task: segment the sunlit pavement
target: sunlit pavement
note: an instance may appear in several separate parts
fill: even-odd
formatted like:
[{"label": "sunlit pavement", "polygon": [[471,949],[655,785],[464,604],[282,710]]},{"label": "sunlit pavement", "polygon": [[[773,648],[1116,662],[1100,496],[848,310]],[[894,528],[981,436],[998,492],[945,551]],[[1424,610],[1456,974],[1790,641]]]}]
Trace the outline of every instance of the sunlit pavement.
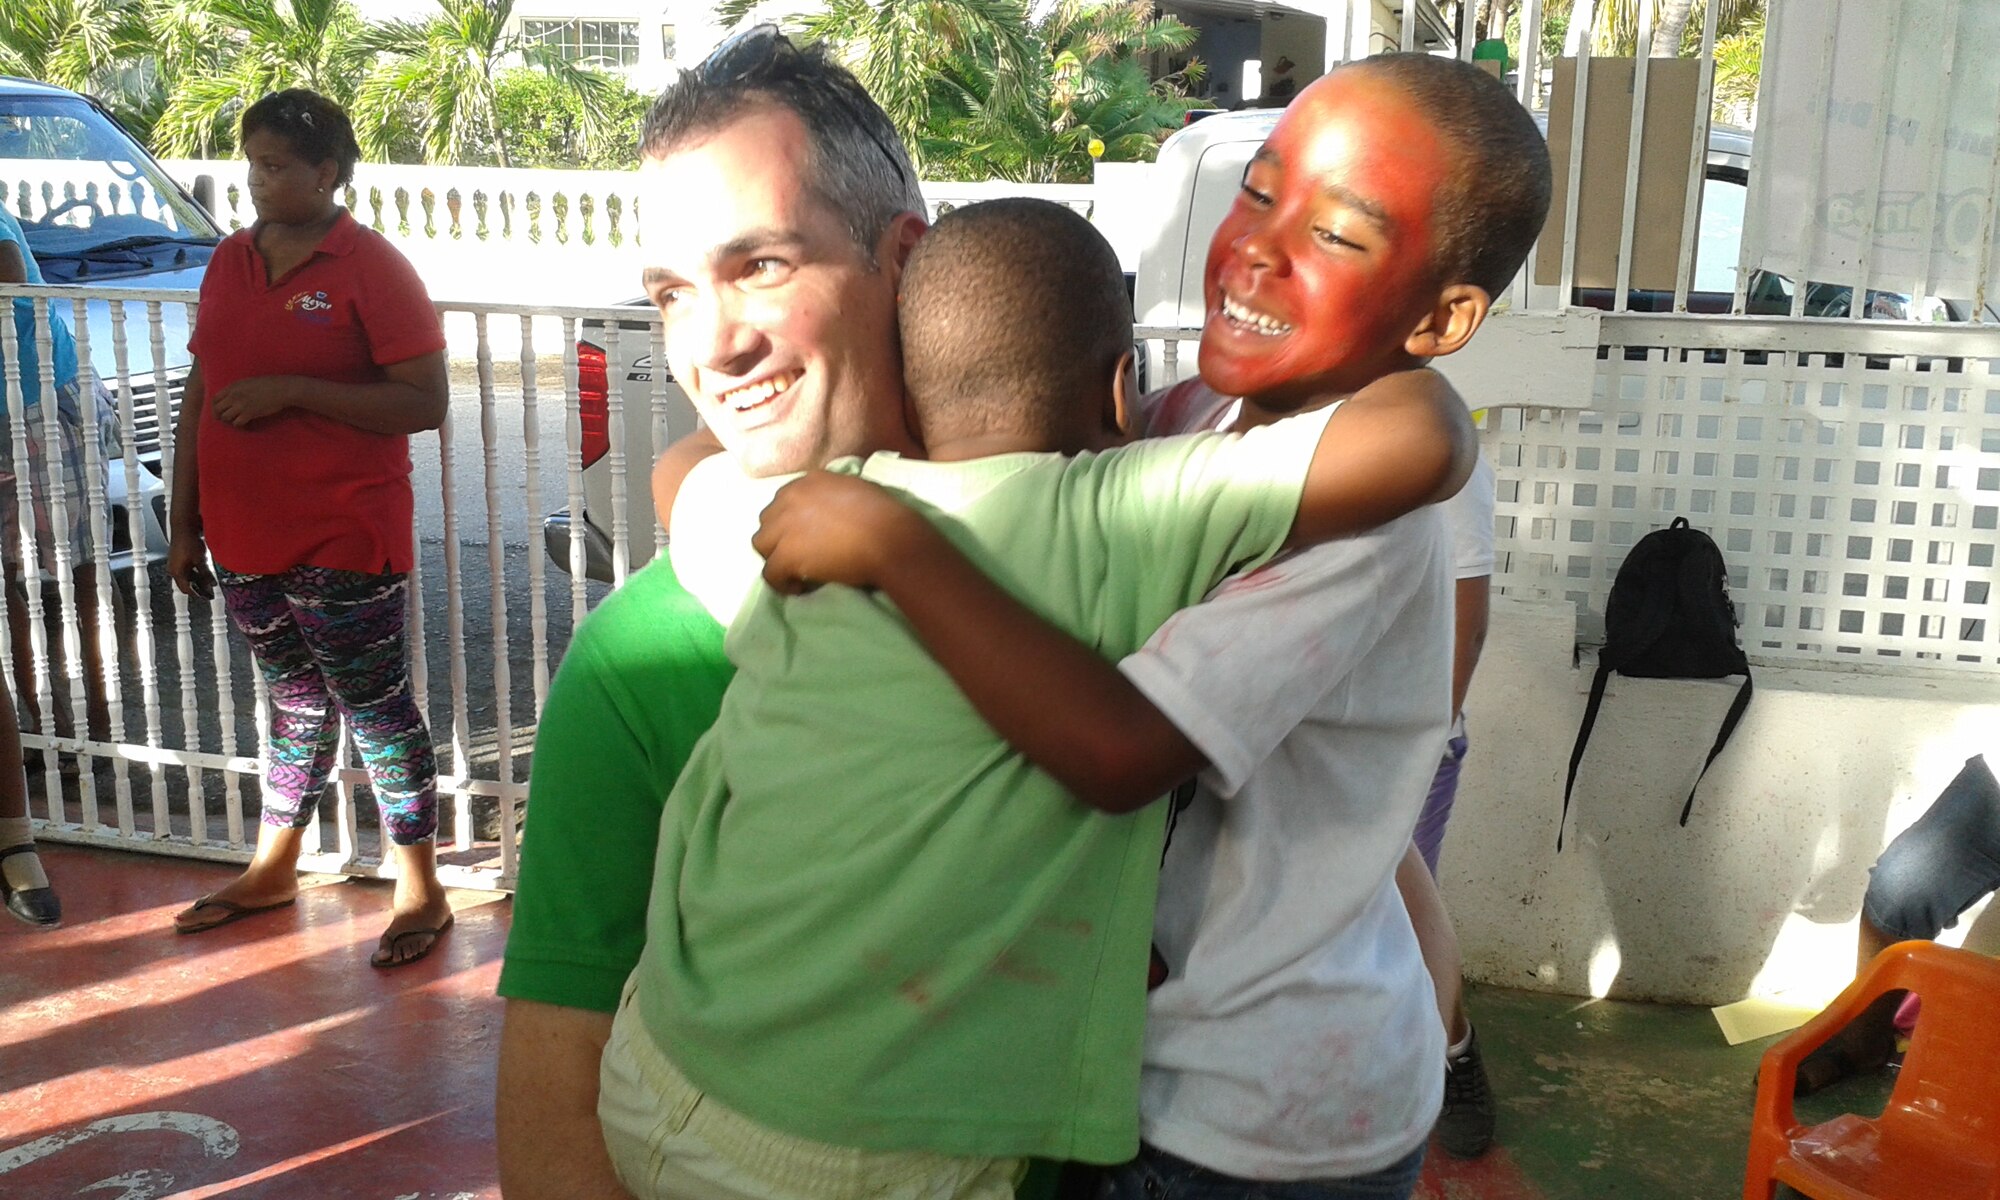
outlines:
[{"label": "sunlit pavement", "polygon": [[63,926],[44,933],[6,918],[0,926],[0,1196],[26,1200],[68,1198],[353,1197],[359,1200],[480,1200],[498,1196],[491,1117],[500,1007],[493,993],[506,933],[508,904],[493,893],[454,892],[457,923],[425,961],[395,970],[373,970],[366,961],[388,919],[389,885],[309,878],[296,906],[188,937],[173,932],[172,913],[235,875],[228,866],[45,845],[44,857],[66,909]]},{"label": "sunlit pavement", "polygon": [[[498,1196],[492,1137],[493,1076],[501,1005],[493,995],[510,909],[501,896],[454,892],[457,924],[427,961],[394,971],[372,970],[365,961],[387,919],[388,885],[309,877],[297,906],[191,937],[172,932],[172,913],[233,876],[230,867],[148,856],[44,845],[68,918],[49,933],[0,917],[0,1195],[12,1200],[206,1200],[211,1197],[484,1200]],[[1499,1145],[1477,1162],[1456,1162],[1433,1150],[1420,1200],[1690,1200],[1739,1194],[1755,1065],[1768,1041],[1728,1048],[1706,1009],[1594,1001],[1483,987],[1469,996],[1500,1107]],[[1887,1086],[1877,1079],[1801,1108],[1814,1121],[1848,1106],[1878,1111]]]}]

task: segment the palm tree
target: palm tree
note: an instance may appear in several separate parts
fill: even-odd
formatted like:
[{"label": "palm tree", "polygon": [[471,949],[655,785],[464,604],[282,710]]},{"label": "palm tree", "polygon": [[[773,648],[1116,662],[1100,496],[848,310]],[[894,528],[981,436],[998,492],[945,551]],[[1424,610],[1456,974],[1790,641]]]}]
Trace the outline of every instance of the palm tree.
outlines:
[{"label": "palm tree", "polygon": [[150,40],[136,5],[120,0],[11,0],[0,8],[0,73],[24,77],[79,91],[101,92],[114,82],[115,76],[143,52]]},{"label": "palm tree", "polygon": [[[1174,75],[1153,79],[1148,64],[1156,56],[1177,54],[1193,45],[1200,32],[1172,17],[1158,17],[1148,0],[1062,0],[1037,23],[1036,35],[1050,59],[1050,115],[1055,128],[1091,127],[1089,108],[1100,121],[1114,111],[1123,114],[1115,123],[1157,117],[1160,123],[1178,127],[1190,106],[1185,97],[1185,84],[1199,81],[1206,69],[1197,61]],[[1109,125],[1098,129],[1108,148],[1126,135]],[[1103,106],[1117,96],[1124,101],[1108,111]]]},{"label": "palm tree", "polygon": [[[1753,119],[1760,71],[1765,19],[1765,0],[1716,0],[1717,38],[1714,49],[1713,118],[1726,123],[1747,123]],[[1652,56],[1659,57],[1698,55],[1707,0],[1598,0],[1593,41],[1594,54],[1630,55],[1636,51],[1639,4],[1647,1],[1656,5]]]},{"label": "palm tree", "polygon": [[[1654,18],[1652,56],[1669,57],[1697,53],[1707,0],[1597,0],[1593,44],[1596,54],[1629,55],[1636,51],[1640,3],[1652,3]],[[1728,35],[1765,8],[1764,0],[1714,0],[1720,5],[1717,12],[1718,38]],[[1692,34],[1693,46],[1687,44]]]},{"label": "palm tree", "polygon": [[[168,155],[199,156],[236,147],[235,123],[243,109],[269,93],[291,87],[309,88],[350,107],[373,52],[363,43],[364,22],[349,0],[192,0],[186,3],[164,5],[200,37],[206,36],[206,47],[192,69],[169,68],[169,99],[154,131],[155,148]],[[168,36],[186,38],[186,31]]]},{"label": "palm tree", "polygon": [[518,58],[545,71],[579,102],[585,140],[596,141],[613,118],[620,91],[614,79],[564,60],[510,29],[513,0],[439,0],[439,12],[425,21],[397,21],[370,29],[365,39],[368,50],[384,58],[359,87],[356,126],[364,151],[382,158],[397,139],[419,131],[427,159],[437,162],[463,162],[477,158],[489,144],[500,166],[511,166],[504,130],[496,116],[495,76],[504,60]]},{"label": "palm tree", "polygon": [[1712,115],[1714,120],[1724,123],[1749,126],[1754,124],[1766,22],[1764,13],[1758,12],[1726,37],[1719,37],[1714,48],[1715,72]]},{"label": "palm tree", "polygon": [[[820,10],[791,18],[789,28],[805,40],[825,43],[885,111],[915,158],[922,160],[921,142],[934,81],[953,63],[984,60],[990,67],[990,83],[981,89],[984,105],[995,111],[1026,110],[1029,102],[1029,86],[1037,71],[1037,50],[1030,35],[1025,0],[828,0]],[[725,25],[740,21],[754,6],[754,0],[725,0],[716,6],[716,18]]]},{"label": "palm tree", "polygon": [[920,138],[935,177],[1008,179],[1023,182],[1087,181],[1094,158],[1121,161],[1150,161],[1165,135],[1180,127],[1188,110],[1196,104],[1185,95],[1185,85],[1200,79],[1205,69],[1198,59],[1174,75],[1154,80],[1147,65],[1155,54],[1175,54],[1192,46],[1198,32],[1172,18],[1156,18],[1150,2],[1062,0],[1034,26],[1034,38],[1041,51],[1041,67],[1031,84],[1033,111],[1009,110],[990,103],[990,74],[977,59],[954,59],[933,83],[929,117]]}]

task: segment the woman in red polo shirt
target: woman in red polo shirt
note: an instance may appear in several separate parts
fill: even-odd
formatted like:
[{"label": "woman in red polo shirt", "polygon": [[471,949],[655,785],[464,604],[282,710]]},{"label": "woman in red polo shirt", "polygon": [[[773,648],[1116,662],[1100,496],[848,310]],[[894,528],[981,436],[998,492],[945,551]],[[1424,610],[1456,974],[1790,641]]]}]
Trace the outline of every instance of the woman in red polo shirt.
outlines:
[{"label": "woman in red polo shirt", "polygon": [[423,286],[406,260],[380,235],[359,225],[334,199],[360,155],[349,120],[337,105],[308,90],[287,90],[264,98],[244,112],[241,132],[256,223],[223,241],[206,271],[191,349],[195,359],[178,421],[169,570],[183,592],[211,597],[219,575],[225,608],[250,645],[269,689],[268,769],[257,854],[242,876],[175,916],[177,929],[194,933],[294,902],[303,836],[335,763],[340,718],[360,748],[399,869],[392,920],[370,962],[397,966],[423,958],[453,919],[435,868],[436,809],[434,748],[410,687],[405,617],[413,548],[408,435],[440,427],[449,401],[442,330]]}]

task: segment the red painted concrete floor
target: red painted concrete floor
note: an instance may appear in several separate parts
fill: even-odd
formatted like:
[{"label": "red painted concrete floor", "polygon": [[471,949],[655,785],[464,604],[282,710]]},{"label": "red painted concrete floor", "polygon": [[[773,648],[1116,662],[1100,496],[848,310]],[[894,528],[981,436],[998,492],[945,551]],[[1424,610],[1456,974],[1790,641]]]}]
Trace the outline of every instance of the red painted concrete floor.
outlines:
[{"label": "red painted concrete floor", "polygon": [[296,907],[187,937],[172,931],[172,913],[235,875],[233,867],[44,844],[43,855],[65,907],[64,924],[39,932],[0,914],[0,1193],[9,1200],[188,1200],[322,1197],[361,1200],[485,1200],[499,1196],[492,1140],[492,1101],[501,1005],[493,995],[510,912],[503,896],[455,891],[456,926],[426,961],[393,971],[372,970],[365,961],[387,921],[389,884],[309,878]]},{"label": "red painted concrete floor", "polygon": [[[424,963],[380,972],[365,963],[387,919],[389,885],[308,878],[298,906],[190,937],[172,932],[171,914],[234,875],[233,867],[48,845],[43,852],[67,910],[61,928],[38,932],[0,914],[0,1200],[295,1200],[498,1200],[491,1113],[501,1005],[493,994],[511,909],[499,895],[454,892],[457,925]],[[1706,1010],[1595,1002],[1481,987],[1470,994],[1500,1105],[1500,1145],[1473,1163],[1431,1154],[1416,1200],[1673,1200],[1734,1194],[1740,1186],[1752,1074],[1763,1045],[1724,1047]]]},{"label": "red painted concrete floor", "polygon": [[[42,932],[0,915],[0,1194],[8,1200],[208,1200],[213,1197],[384,1200],[486,1200],[499,1197],[492,1141],[492,1101],[500,1010],[494,991],[510,910],[498,895],[454,892],[457,924],[427,961],[384,972],[364,962],[387,920],[388,884],[308,877],[296,907],[189,937],[172,932],[171,914],[234,876],[234,867],[44,844],[43,855],[65,905],[65,922]],[[1542,1195],[1501,1152],[1472,1164],[1453,1163],[1434,1154],[1419,1199],[1535,1200]]]}]

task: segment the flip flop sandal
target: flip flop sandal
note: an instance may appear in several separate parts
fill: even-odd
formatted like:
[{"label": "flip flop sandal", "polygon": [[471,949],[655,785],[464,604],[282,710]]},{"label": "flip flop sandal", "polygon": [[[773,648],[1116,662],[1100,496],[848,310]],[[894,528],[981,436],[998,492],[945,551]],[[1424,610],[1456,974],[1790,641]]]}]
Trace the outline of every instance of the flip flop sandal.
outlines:
[{"label": "flip flop sandal", "polygon": [[[0,895],[7,910],[25,923],[42,928],[52,927],[61,921],[61,904],[52,887],[30,888],[15,888],[6,882],[4,871],[0,871]],[[0,851],[0,861],[19,854],[36,852],[37,846],[30,841]]]},{"label": "flip flop sandal", "polygon": [[198,912],[206,908],[218,909],[226,913],[222,918],[205,924],[188,926],[175,922],[176,931],[181,934],[192,934],[209,931],[255,915],[291,907],[297,902],[295,897],[267,905],[247,906],[221,899],[212,894],[200,898],[190,906],[189,912]]},{"label": "flip flop sandal", "polygon": [[[434,928],[416,928],[401,931],[393,935],[385,935],[388,939],[386,947],[378,945],[377,955],[387,952],[389,956],[385,961],[372,955],[369,960],[370,965],[378,969],[391,969],[410,965],[421,961],[433,951],[441,938],[455,923],[455,915],[446,917],[443,923]],[[396,952],[404,938],[429,935],[432,941],[413,956],[397,959]]]}]

